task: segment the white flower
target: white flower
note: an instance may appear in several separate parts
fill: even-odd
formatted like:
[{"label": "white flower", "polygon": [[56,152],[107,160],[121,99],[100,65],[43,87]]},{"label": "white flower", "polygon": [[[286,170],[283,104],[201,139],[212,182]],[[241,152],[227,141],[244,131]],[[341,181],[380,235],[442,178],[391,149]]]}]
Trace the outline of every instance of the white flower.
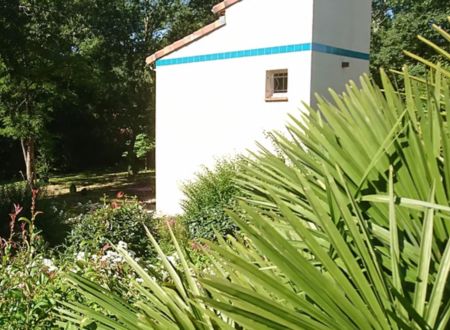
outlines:
[{"label": "white flower", "polygon": [[115,264],[123,262],[123,259],[121,255],[114,251],[107,251],[105,256],[102,256],[100,260],[100,261],[107,262],[111,264]]},{"label": "white flower", "polygon": [[57,268],[59,267],[53,266],[48,268],[48,272],[52,273],[57,271],[59,269]]},{"label": "white flower", "polygon": [[76,260],[79,261],[85,260],[85,252],[78,252],[78,254],[76,256]]},{"label": "white flower", "polygon": [[123,241],[119,241],[118,243],[118,247],[123,249],[126,250],[128,249],[128,247],[127,243]]},{"label": "white flower", "polygon": [[50,259],[43,259],[42,262],[43,265],[47,267],[50,267],[54,265],[52,260]]},{"label": "white flower", "polygon": [[145,281],[141,278],[137,278],[136,281],[138,283],[142,283]]},{"label": "white flower", "polygon": [[130,250],[129,249],[128,253],[131,258],[133,258],[137,255],[136,254],[134,251]]},{"label": "white flower", "polygon": [[42,262],[43,266],[46,267],[48,272],[54,272],[58,270],[58,267],[56,267],[51,259],[43,259]]}]

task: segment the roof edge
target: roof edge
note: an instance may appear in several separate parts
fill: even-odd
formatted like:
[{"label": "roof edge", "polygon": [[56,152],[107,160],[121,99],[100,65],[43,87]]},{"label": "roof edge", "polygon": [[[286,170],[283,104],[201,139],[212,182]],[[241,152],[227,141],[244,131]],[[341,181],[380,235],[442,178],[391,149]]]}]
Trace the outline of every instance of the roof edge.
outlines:
[{"label": "roof edge", "polygon": [[209,34],[214,31],[222,27],[226,24],[225,17],[223,17],[225,10],[236,3],[242,0],[225,0],[218,4],[213,7],[212,12],[217,15],[221,15],[221,17],[212,23],[179,40],[147,57],[146,60],[147,65],[150,65],[156,62],[158,59],[168,55]]},{"label": "roof edge", "polygon": [[212,12],[215,14],[221,14],[229,7],[242,0],[226,0],[216,5],[212,8]]},{"label": "roof edge", "polygon": [[225,19],[222,17],[214,22],[204,27],[166,47],[158,51],[150,56],[146,58],[146,63],[149,65],[157,61],[158,59],[168,55],[173,52],[174,52],[195,41],[216,30],[225,25]]}]

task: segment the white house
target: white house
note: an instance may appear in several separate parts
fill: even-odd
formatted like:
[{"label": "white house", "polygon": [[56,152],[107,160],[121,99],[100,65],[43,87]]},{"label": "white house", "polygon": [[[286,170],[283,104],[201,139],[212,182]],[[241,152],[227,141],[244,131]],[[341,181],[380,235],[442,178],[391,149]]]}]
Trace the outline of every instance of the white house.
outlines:
[{"label": "white house", "polygon": [[156,196],[157,210],[167,214],[175,214],[181,211],[179,203],[183,197],[180,187],[181,183],[193,178],[202,165],[210,166],[221,156],[234,155],[254,146],[255,141],[264,141],[264,131],[283,128],[289,112],[296,113],[301,106],[301,102],[312,103],[314,92],[325,94],[329,87],[341,92],[348,80],[357,80],[361,74],[368,71],[371,15],[371,0],[226,0],[215,6],[212,11],[218,15],[218,20],[148,57],[146,62],[156,69]]}]

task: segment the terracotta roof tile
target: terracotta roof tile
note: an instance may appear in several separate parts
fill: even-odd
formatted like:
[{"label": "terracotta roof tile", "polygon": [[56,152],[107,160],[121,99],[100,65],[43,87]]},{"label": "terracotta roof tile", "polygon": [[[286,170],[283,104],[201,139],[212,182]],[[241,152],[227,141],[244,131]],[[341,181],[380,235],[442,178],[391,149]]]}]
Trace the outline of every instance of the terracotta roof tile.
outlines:
[{"label": "terracotta roof tile", "polygon": [[225,0],[218,4],[213,7],[212,12],[215,14],[219,14],[223,12],[229,7],[242,0]]},{"label": "terracotta roof tile", "polygon": [[[157,52],[146,58],[146,63],[151,64],[157,61],[158,59],[168,55],[173,52],[180,49],[193,42],[224,26],[226,24],[225,19],[222,17],[214,22],[177,41]],[[225,9],[242,0],[225,0],[213,7],[212,11],[216,14],[223,14]]]}]

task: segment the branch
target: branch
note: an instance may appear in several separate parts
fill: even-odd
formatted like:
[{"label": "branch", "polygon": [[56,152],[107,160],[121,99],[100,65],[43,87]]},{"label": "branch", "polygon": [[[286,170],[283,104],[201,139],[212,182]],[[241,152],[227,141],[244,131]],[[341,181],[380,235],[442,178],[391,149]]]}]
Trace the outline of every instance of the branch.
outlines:
[{"label": "branch", "polygon": [[24,139],[22,138],[20,139],[22,151],[23,153],[24,161],[27,162],[26,147],[24,141]]}]

